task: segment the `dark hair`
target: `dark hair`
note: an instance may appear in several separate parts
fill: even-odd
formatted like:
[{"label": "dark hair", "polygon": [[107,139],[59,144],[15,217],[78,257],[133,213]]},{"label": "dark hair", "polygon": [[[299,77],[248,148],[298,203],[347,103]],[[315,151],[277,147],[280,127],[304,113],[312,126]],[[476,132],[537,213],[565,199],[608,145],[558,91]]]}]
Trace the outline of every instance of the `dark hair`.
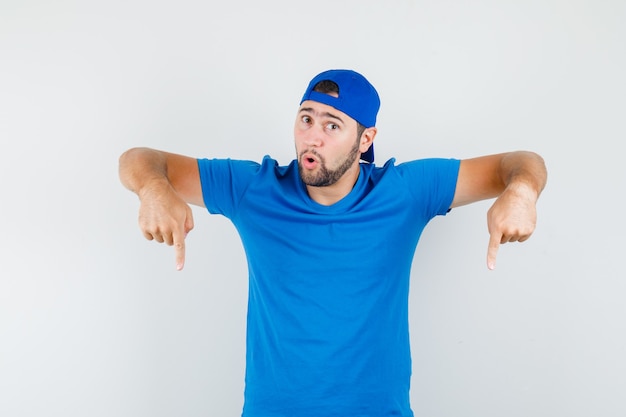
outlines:
[{"label": "dark hair", "polygon": [[328,80],[322,80],[315,85],[313,91],[314,91],[326,94],[333,93],[339,94],[339,87],[335,82]]},{"label": "dark hair", "polygon": [[[324,94],[335,93],[339,96],[339,86],[335,82],[328,80],[323,80],[314,85],[313,91],[319,92]],[[366,127],[357,121],[357,140],[361,140],[360,139]]]}]

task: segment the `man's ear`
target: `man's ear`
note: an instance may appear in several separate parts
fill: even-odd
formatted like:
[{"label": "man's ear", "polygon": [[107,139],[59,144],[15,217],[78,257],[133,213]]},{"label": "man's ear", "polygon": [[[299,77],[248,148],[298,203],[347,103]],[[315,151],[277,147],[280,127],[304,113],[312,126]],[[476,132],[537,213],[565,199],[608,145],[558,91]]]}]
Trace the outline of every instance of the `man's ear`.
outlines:
[{"label": "man's ear", "polygon": [[371,128],[366,128],[363,132],[360,139],[360,149],[361,153],[364,153],[369,149],[373,142],[377,133],[377,128],[375,127],[369,127]]}]

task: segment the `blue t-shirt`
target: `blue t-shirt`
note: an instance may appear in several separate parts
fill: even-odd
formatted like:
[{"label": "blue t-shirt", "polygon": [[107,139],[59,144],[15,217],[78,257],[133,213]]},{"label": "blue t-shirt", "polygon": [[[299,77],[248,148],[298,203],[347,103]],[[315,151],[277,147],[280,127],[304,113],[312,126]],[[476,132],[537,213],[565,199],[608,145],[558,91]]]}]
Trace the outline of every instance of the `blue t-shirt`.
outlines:
[{"label": "blue t-shirt", "polygon": [[361,163],[358,181],[347,196],[331,206],[320,205],[310,198],[298,174],[297,161],[283,167],[267,156],[261,163],[226,159],[198,159],[204,201],[209,213],[224,215],[231,220],[240,235],[247,257],[249,276],[244,417],[359,417],[412,416],[409,400],[411,369],[408,324],[409,275],[416,245],[423,229],[434,216],[447,214],[455,192],[459,161],[454,159],[423,159],[395,165],[393,158],[382,167]]}]

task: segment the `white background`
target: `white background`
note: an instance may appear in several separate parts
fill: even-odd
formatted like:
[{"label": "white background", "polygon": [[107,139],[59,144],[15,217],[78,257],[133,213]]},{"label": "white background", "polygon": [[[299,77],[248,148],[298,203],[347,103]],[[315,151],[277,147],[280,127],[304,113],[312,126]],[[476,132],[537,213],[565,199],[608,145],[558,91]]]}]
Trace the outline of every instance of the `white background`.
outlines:
[{"label": "white background", "polygon": [[138,199],[118,182],[117,157],[131,146],[147,146],[200,157],[225,157],[259,160],[267,153],[286,165],[293,156],[292,127],[298,102],[310,78],[328,68],[351,68],[363,73],[377,87],[382,99],[376,146],[377,164],[395,156],[399,162],[429,156],[462,158],[517,149],[535,150],[545,158],[551,176],[539,204],[538,228],[529,242],[503,245],[495,272],[486,270],[487,233],[485,215],[491,201],[457,209],[427,226],[415,256],[410,301],[413,360],[412,403],[416,416],[537,417],[626,416],[626,284],[624,271],[623,150],[626,133],[626,2],[615,0],[341,1],[98,1],[0,0],[0,415],[4,417],[82,416],[238,416],[242,405],[247,274],[241,243],[229,221],[194,207],[196,229],[188,236],[187,268],[177,273],[171,248],[144,240],[137,226]]}]

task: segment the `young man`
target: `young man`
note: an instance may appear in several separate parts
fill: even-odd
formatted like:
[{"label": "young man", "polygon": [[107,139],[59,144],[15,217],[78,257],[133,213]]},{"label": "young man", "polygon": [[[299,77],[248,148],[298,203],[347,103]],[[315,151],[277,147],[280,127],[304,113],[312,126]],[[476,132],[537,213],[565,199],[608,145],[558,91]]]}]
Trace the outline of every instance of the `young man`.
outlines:
[{"label": "young man", "polygon": [[376,89],[361,75],[351,70],[330,70],[317,75],[306,89],[297,113],[294,131],[297,158],[285,167],[266,156],[261,163],[237,160],[199,159],[138,147],[125,152],[120,159],[120,181],[140,197],[140,226],[145,238],[175,246],[177,269],[184,268],[185,236],[194,227],[190,204],[206,207],[211,214],[222,214],[232,220],[243,242],[249,265],[249,292],[244,417],[295,416],[413,416],[408,399],[411,367],[408,327],[408,292],[411,261],[423,227],[436,215],[444,215],[452,208],[497,196],[486,218],[490,237],[487,252],[487,267],[493,270],[500,243],[527,240],[535,229],[537,200],[546,183],[547,174],[543,159],[535,153],[522,151],[465,159],[426,159],[397,164],[392,159],[381,167],[374,166],[373,142],[377,132],[375,125],[380,102]]}]

